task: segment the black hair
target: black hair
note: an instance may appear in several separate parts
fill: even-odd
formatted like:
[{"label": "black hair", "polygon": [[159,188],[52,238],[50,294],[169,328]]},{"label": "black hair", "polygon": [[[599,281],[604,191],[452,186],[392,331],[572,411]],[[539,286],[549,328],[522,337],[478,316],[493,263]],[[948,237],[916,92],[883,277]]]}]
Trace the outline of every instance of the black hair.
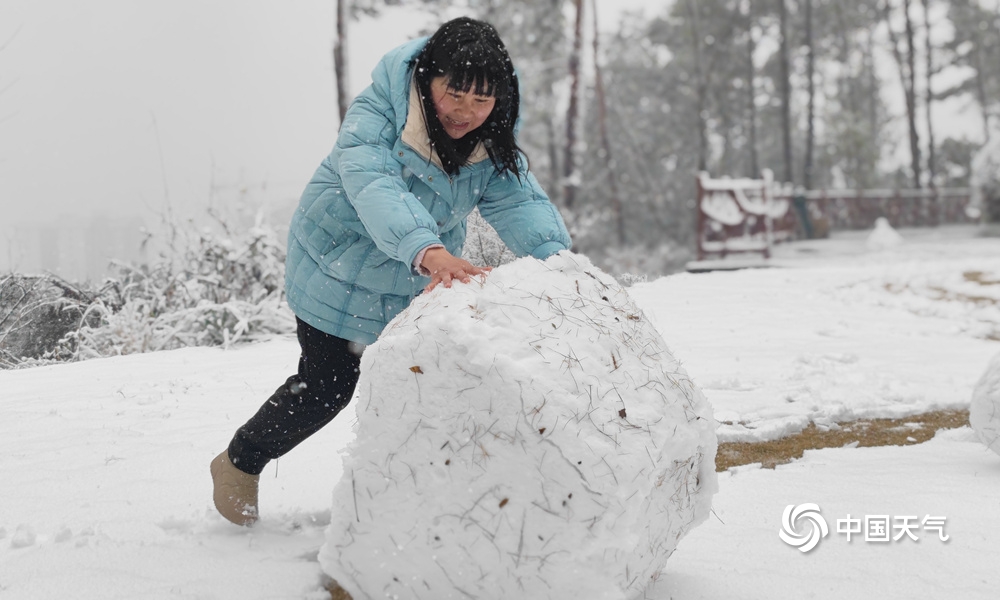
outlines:
[{"label": "black hair", "polygon": [[[450,175],[456,174],[461,166],[465,166],[478,143],[482,142],[492,162],[500,173],[509,171],[520,178],[519,157],[520,149],[516,142],[514,129],[519,113],[519,86],[511,59],[495,28],[488,23],[464,17],[444,23],[431,37],[413,62],[415,77],[431,144],[441,160],[445,171]],[[445,131],[437,116],[430,87],[432,79],[442,76],[447,77],[448,87],[462,92],[494,97],[496,101],[492,112],[481,126],[458,139],[452,139]]]}]

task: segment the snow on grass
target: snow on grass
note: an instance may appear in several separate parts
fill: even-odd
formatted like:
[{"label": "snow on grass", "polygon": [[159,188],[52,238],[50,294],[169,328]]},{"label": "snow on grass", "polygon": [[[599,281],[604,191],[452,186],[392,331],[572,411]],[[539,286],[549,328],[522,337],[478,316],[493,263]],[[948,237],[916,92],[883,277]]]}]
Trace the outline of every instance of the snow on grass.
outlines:
[{"label": "snow on grass", "polygon": [[[997,544],[1000,533],[1000,460],[975,440],[969,427],[940,433],[930,442],[916,446],[811,450],[801,460],[769,470],[746,466],[720,474],[720,491],[714,499],[714,516],[685,539],[648,597],[660,600],[761,600],[775,598],[880,598],[884,599],[959,598],[966,600],[995,599]],[[778,534],[784,507],[816,502],[828,527],[828,535],[806,554],[782,542]],[[889,517],[889,541],[865,541],[864,517]],[[846,520],[859,518],[862,534],[838,533],[838,521],[846,521],[839,529],[857,528]],[[945,517],[941,532],[922,524],[926,517]],[[810,532],[812,524],[800,521],[798,531]]]},{"label": "snow on grass", "polygon": [[[227,350],[195,348],[0,373],[0,596],[5,600],[181,598],[322,599],[323,576],[317,557],[331,513],[331,493],[342,474],[339,453],[352,441],[353,407],[262,474],[260,525],[245,531],[227,523],[212,511],[208,464],[234,432],[296,367],[297,346],[292,338]],[[974,387],[999,347],[986,333],[997,321],[989,310],[974,314],[959,296],[993,288],[973,281],[1000,281],[1000,241],[947,232],[900,231],[907,242],[874,255],[864,249],[864,234],[783,247],[777,259],[798,267],[673,276],[630,288],[630,292],[723,421],[719,438],[758,440],[841,418],[908,415],[939,408],[968,408]],[[995,597],[1000,505],[1000,458],[963,427],[923,444],[904,447],[825,449],[770,471],[748,465],[720,475],[713,516],[682,540],[648,597],[653,600],[709,598]],[[836,533],[836,520],[852,516],[944,516],[948,543],[918,527],[919,541],[868,542]],[[778,539],[785,506],[816,502],[831,531],[814,550],[804,554]],[[921,293],[909,297],[894,290],[906,282]],[[946,294],[922,293],[940,287]]]},{"label": "snow on grass", "polygon": [[0,595],[4,598],[159,598],[164,597],[239,598],[300,598],[321,588],[322,575],[315,558],[325,525],[329,522],[330,490],[340,474],[335,444],[350,435],[350,416],[302,445],[302,451],[265,470],[261,502],[269,517],[254,531],[239,530],[222,520],[212,509],[208,461],[296,364],[297,345],[291,340],[276,341],[237,349],[194,348],[22,370],[0,372],[0,529],[8,534],[0,543]]},{"label": "snow on grass", "polygon": [[1000,310],[995,303],[976,304],[965,299],[970,282],[962,273],[975,273],[986,279],[1000,277],[1000,240],[969,239],[966,249],[976,256],[958,254],[959,241],[950,238],[939,243],[906,243],[918,253],[864,255],[813,263],[812,268],[779,268],[677,275],[632,287],[631,294],[650,315],[693,379],[705,392],[720,423],[719,442],[771,440],[799,431],[811,422],[822,424],[859,418],[900,417],[932,410],[967,408],[973,387],[995,350],[994,332],[1000,330]]}]

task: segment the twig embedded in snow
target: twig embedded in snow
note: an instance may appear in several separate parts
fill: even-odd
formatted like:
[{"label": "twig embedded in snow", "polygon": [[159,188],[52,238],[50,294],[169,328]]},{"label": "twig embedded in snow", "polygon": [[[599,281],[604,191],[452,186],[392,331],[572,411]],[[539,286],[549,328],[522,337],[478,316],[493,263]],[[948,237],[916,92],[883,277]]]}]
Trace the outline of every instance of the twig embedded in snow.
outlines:
[{"label": "twig embedded in snow", "polygon": [[[549,597],[553,589],[566,597],[587,597],[596,590],[620,590],[630,596],[660,568],[686,530],[707,516],[708,499],[714,489],[714,431],[708,406],[695,387],[667,381],[686,377],[656,332],[615,281],[593,268],[585,258],[565,253],[542,262],[529,258],[496,268],[482,286],[459,286],[418,297],[365,352],[360,389],[370,396],[359,403],[357,438],[344,462],[358,491],[335,491],[335,499],[356,502],[355,519],[347,524],[335,510],[327,533],[331,541],[351,535],[355,543],[324,560],[324,567],[337,581],[365,556],[399,557],[377,570],[351,577],[359,596],[438,597]],[[638,534],[652,550],[617,548],[618,541]],[[672,461],[699,466],[695,471],[670,467]],[[396,545],[401,530],[413,538]]]},{"label": "twig embedded in snow", "polygon": [[356,522],[360,522],[360,516],[358,510],[357,498],[356,489],[356,482],[354,472],[352,469],[351,483],[352,485],[352,493],[354,501],[355,517]]}]

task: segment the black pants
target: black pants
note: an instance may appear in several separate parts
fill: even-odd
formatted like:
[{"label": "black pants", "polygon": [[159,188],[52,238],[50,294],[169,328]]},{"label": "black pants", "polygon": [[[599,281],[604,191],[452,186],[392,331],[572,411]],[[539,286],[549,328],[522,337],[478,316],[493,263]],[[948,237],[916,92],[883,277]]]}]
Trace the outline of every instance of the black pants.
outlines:
[{"label": "black pants", "polygon": [[269,460],[282,456],[331,421],[350,401],[359,378],[360,348],[348,341],[319,331],[297,318],[297,335],[301,349],[297,374],[288,378],[248,422],[238,429],[229,446],[228,453],[232,463],[247,474],[260,474]]}]

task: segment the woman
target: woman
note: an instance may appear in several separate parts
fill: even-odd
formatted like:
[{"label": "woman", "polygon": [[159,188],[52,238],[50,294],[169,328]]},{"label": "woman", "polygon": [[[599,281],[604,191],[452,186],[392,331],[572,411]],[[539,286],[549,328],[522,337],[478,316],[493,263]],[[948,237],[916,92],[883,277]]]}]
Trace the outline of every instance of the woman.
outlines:
[{"label": "woman", "polygon": [[515,254],[542,259],[570,247],[570,239],[560,216],[531,173],[514,137],[519,109],[518,79],[503,43],[492,25],[462,17],[444,24],[433,36],[408,43],[386,54],[374,71],[372,84],[354,100],[344,119],[336,145],[309,182],[291,222],[286,263],[286,294],[296,318],[301,354],[298,369],[233,437],[229,447],[211,462],[215,506],[227,520],[248,526],[258,519],[257,498],[259,475],[268,461],[281,456],[330,421],[350,400],[359,376],[360,348],[375,341],[382,329],[422,291],[488,273],[459,257],[466,233],[466,216],[477,207]]}]

